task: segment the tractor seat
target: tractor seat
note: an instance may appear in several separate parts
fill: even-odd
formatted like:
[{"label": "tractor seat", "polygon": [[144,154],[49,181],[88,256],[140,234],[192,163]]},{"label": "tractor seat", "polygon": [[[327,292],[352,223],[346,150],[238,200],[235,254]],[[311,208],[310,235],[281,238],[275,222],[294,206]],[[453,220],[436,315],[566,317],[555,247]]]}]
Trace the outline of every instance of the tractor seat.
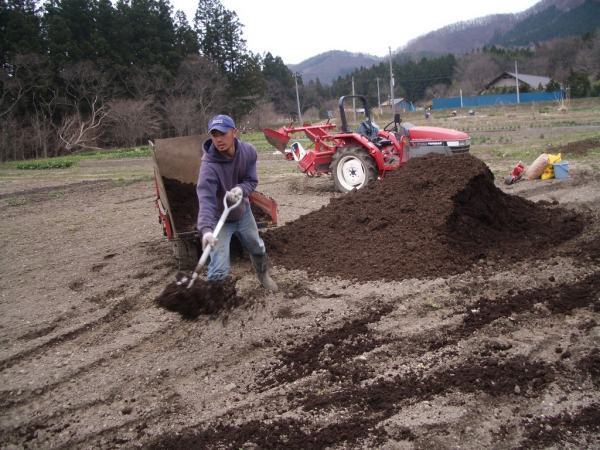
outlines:
[{"label": "tractor seat", "polygon": [[377,138],[378,131],[378,127],[368,120],[366,120],[361,122],[357,130],[357,132],[372,141]]}]

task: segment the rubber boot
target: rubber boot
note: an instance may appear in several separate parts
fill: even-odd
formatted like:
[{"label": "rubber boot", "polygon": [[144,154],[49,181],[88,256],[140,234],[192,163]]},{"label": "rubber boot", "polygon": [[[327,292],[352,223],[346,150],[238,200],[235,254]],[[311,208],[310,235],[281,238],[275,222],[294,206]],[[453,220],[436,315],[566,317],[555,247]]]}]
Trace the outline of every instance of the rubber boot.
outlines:
[{"label": "rubber boot", "polygon": [[251,255],[251,260],[255,269],[258,279],[261,285],[266,289],[273,292],[278,292],[278,286],[276,282],[271,278],[270,273],[268,262],[268,258],[266,254],[264,255]]}]

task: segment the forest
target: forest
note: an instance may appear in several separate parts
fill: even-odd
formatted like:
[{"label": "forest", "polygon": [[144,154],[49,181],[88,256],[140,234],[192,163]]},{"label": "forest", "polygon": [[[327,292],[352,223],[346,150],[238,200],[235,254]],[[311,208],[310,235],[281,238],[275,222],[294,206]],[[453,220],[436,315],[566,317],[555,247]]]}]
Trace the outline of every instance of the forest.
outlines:
[{"label": "forest", "polygon": [[[271,123],[288,119],[296,110],[295,78],[280,56],[252,52],[243,37],[243,25],[234,11],[226,9],[219,0],[199,0],[195,16],[189,20],[182,11],[174,11],[169,0],[51,0],[44,3],[34,0],[0,0],[0,157],[1,161],[55,156],[82,150],[140,145],[152,138],[204,133],[208,117],[217,112],[228,113],[236,119],[240,128],[259,128]],[[440,55],[418,56],[399,53],[394,56],[395,96],[424,104],[435,97],[457,94],[459,89],[466,95],[478,93],[485,84],[518,61],[520,72],[550,76],[558,84],[569,87],[573,98],[600,94],[600,34],[589,33],[580,37],[555,39],[530,47],[515,49],[487,47],[462,55]],[[378,102],[377,77],[380,82],[380,97],[382,101],[389,97],[389,63],[384,62],[369,68],[360,68],[326,86],[318,80],[304,83],[300,75],[297,79],[303,116],[318,119],[334,108],[337,97],[352,93],[351,83],[354,78],[355,91],[368,96],[371,106]]]}]

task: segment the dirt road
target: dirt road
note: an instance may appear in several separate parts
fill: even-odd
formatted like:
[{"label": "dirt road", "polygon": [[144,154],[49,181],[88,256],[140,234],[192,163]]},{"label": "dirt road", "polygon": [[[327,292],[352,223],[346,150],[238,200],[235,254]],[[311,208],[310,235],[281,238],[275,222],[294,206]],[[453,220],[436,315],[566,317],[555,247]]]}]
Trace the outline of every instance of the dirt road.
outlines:
[{"label": "dirt road", "polygon": [[[37,183],[34,190],[16,182],[1,185],[0,340],[0,441],[2,448],[327,448],[534,448],[539,447],[600,448],[600,297],[600,175],[588,166],[573,164],[570,179],[526,182],[501,189],[525,198],[584,214],[588,219],[582,232],[564,243],[545,242],[538,258],[530,245],[527,257],[510,264],[486,257],[458,274],[386,281],[376,280],[360,282],[312,274],[302,268],[275,267],[274,274],[282,289],[275,295],[261,290],[246,259],[235,262],[236,287],[245,303],[226,314],[189,321],[155,306],[154,299],[177,272],[168,242],[163,240],[153,204],[154,192],[152,182],[118,183],[107,181]],[[328,179],[308,179],[280,168],[281,161],[260,159],[261,191],[278,200],[284,223],[323,206],[335,195]],[[393,254],[394,249],[385,248],[380,253]]]}]

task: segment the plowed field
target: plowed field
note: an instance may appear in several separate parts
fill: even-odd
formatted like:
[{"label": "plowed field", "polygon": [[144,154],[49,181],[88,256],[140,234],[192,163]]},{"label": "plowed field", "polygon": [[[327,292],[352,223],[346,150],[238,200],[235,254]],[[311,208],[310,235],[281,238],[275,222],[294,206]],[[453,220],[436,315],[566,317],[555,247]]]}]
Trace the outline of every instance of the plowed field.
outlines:
[{"label": "plowed field", "polygon": [[48,183],[29,188],[22,182],[3,182],[0,198],[1,223],[0,304],[0,442],[2,448],[389,448],[599,448],[600,440],[600,176],[593,166],[571,163],[570,179],[526,182],[504,187],[478,158],[420,160],[366,190],[343,196],[334,192],[328,178],[307,179],[286,169],[290,163],[260,154],[261,191],[279,201],[282,226],[265,234],[280,291],[273,295],[261,289],[246,258],[234,261],[233,277],[238,297],[232,307],[189,320],[157,306],[155,300],[179,270],[157,222],[153,182],[117,183],[106,181]]}]

